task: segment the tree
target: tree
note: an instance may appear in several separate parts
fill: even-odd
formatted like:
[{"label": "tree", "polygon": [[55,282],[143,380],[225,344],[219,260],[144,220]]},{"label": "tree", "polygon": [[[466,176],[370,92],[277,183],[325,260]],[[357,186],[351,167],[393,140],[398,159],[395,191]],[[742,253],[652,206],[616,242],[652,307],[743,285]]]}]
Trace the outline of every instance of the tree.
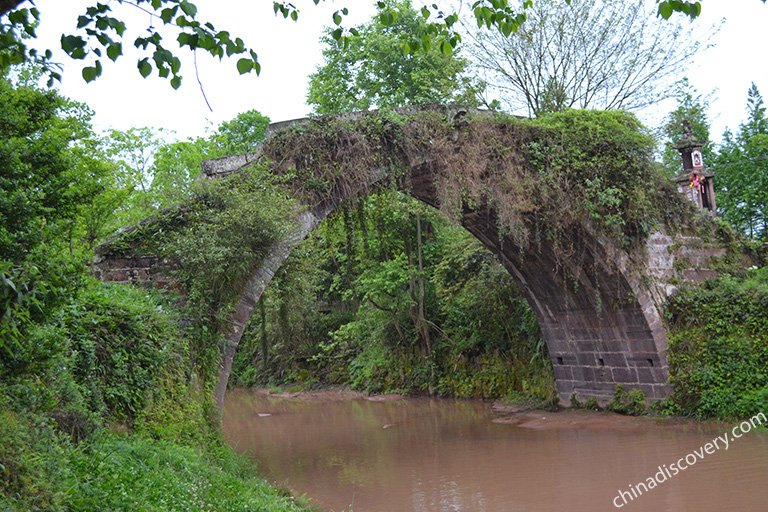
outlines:
[{"label": "tree", "polygon": [[150,189],[153,181],[153,168],[156,154],[160,147],[165,144],[166,132],[147,127],[125,129],[125,131],[110,129],[101,140],[100,150],[111,160],[116,186],[124,191],[124,201],[119,206],[116,212],[122,225],[128,225],[149,215],[155,207]]},{"label": "tree", "polygon": [[471,53],[477,65],[485,74],[489,83],[513,112],[524,109],[527,115],[539,116],[548,112],[569,108],[638,109],[654,103],[666,97],[664,79],[672,76],[699,46],[677,23],[658,21],[645,0],[618,2],[606,0],[573,0],[568,3],[557,0],[539,0],[527,12],[527,19],[517,32],[507,37],[496,32],[478,30],[472,33]]},{"label": "tree", "polygon": [[265,140],[267,127],[270,123],[270,118],[253,109],[240,113],[232,120],[221,123],[211,139],[216,148],[216,156],[222,156],[253,151],[256,146]]},{"label": "tree", "polygon": [[667,115],[661,130],[664,140],[662,154],[662,162],[664,170],[670,177],[681,172],[681,156],[675,146],[685,135],[684,122],[690,123],[694,138],[705,145],[702,150],[705,163],[711,165],[714,152],[712,146],[708,144],[709,138],[710,124],[706,113],[708,106],[707,102],[689,82],[686,77],[676,84],[674,95],[677,102],[677,107]]},{"label": "tree", "polygon": [[742,142],[747,142],[752,136],[768,133],[768,119],[766,119],[766,108],[764,105],[763,99],[755,83],[752,83],[748,92],[747,107],[748,118],[746,123],[742,124],[740,128],[740,138]]},{"label": "tree", "polygon": [[[473,84],[464,75],[467,62],[456,53],[444,53],[440,48],[432,46],[426,52],[410,53],[410,42],[412,35],[421,31],[426,21],[412,6],[410,0],[403,0],[382,6],[372,21],[356,28],[357,37],[341,48],[334,43],[329,30],[322,40],[325,45],[323,52],[324,62],[310,78],[307,100],[317,113],[323,114],[430,103],[451,103],[474,104]],[[382,20],[382,14],[391,8],[395,8],[399,14],[394,22],[386,25]]]},{"label": "tree", "polygon": [[0,351],[4,359],[16,349],[27,343],[26,330],[30,324],[43,318],[76,286],[78,262],[71,257],[72,248],[73,220],[81,204],[93,191],[82,166],[76,165],[77,152],[72,149],[83,137],[90,133],[89,114],[82,106],[65,100],[54,91],[43,91],[31,85],[16,85],[0,74],[0,205]]},{"label": "tree", "polygon": [[200,138],[189,139],[189,140],[172,142],[159,146],[156,151],[151,169],[152,180],[149,192],[152,205],[156,208],[164,208],[179,203],[190,196],[194,189],[193,184],[198,175],[202,172],[201,163],[205,159],[214,157],[213,145],[208,139]]},{"label": "tree", "polygon": [[[124,38],[127,28],[124,18],[128,10],[137,9],[146,13],[149,19],[145,35],[137,37],[132,44],[147,53],[137,61],[137,69],[143,77],[149,76],[155,69],[161,78],[169,79],[172,88],[178,88],[182,84],[181,62],[154,25],[158,23],[171,29],[179,46],[192,52],[202,50],[217,58],[238,56],[237,69],[242,74],[254,71],[258,74],[261,69],[257,53],[246,46],[243,40],[225,30],[219,30],[209,21],[199,18],[196,5],[188,0],[119,0],[114,3],[95,3],[78,16],[78,33],[61,35],[61,48],[73,59],[89,61],[82,71],[82,77],[89,82],[101,76],[103,59],[118,60],[122,54]],[[36,6],[25,7],[25,0],[0,0],[0,71],[15,63],[34,62],[43,66],[49,71],[50,83],[61,78],[59,65],[51,61],[52,53],[50,49],[38,49],[29,45],[36,36],[36,29],[41,15]],[[410,51],[427,50],[433,45],[448,53],[457,46],[461,39],[454,26],[459,16],[449,8],[447,12],[436,4],[421,9],[424,17],[429,20],[413,37],[409,46]],[[494,29],[506,36],[516,31],[525,20],[527,8],[533,3],[527,0],[519,10],[512,6],[508,0],[476,0],[471,5],[474,16],[478,24]],[[700,14],[701,6],[699,2],[658,0],[660,14],[667,19],[675,12],[683,12],[694,18]],[[355,34],[354,29],[344,29],[342,21],[349,11],[345,6],[331,14],[336,28],[330,33],[334,40],[345,46]],[[274,13],[296,21],[300,10],[292,3],[282,0],[273,2]],[[385,26],[394,23],[399,13],[395,8],[383,9],[380,17]],[[325,0],[311,0],[316,5]],[[376,1],[380,8],[384,3]]]},{"label": "tree", "polygon": [[719,153],[715,161],[717,194],[717,204],[725,219],[751,238],[768,239],[768,121],[762,96],[753,82],[748,92],[747,111],[747,121],[740,126],[735,138],[729,130],[724,134]]},{"label": "tree", "polygon": [[93,135],[74,143],[71,150],[74,156],[73,163],[77,173],[83,177],[82,187],[86,192],[79,202],[76,213],[71,220],[72,229],[70,237],[70,246],[78,245],[82,242],[87,251],[92,251],[98,242],[125,225],[126,218],[123,214],[131,197],[132,189],[125,186],[116,170],[116,166],[103,151],[103,139]]},{"label": "tree", "polygon": [[181,201],[193,190],[193,183],[200,173],[202,160],[253,151],[256,146],[264,140],[270,120],[256,109],[240,113],[232,120],[221,123],[216,131],[207,138],[197,138],[160,145],[154,153],[152,164],[149,170],[151,177],[151,184],[149,194],[153,206],[157,208],[166,207]]}]

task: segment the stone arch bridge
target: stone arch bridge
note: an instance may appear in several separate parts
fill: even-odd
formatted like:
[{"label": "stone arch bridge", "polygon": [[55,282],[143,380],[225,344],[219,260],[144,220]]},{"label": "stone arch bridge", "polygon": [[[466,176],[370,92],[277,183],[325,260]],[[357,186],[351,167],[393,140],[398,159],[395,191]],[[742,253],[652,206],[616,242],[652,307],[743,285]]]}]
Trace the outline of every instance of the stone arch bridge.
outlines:
[{"label": "stone arch bridge", "polygon": [[[277,175],[301,170],[289,185],[298,201],[296,229],[270,247],[241,290],[227,333],[216,397],[221,406],[235,353],[247,323],[264,289],[287,256],[322,220],[349,199],[391,182],[421,201],[447,211],[496,256],[520,286],[536,314],[552,360],[560,402],[567,405],[573,395],[582,400],[593,396],[603,403],[613,395],[616,385],[641,389],[649,400],[663,399],[668,393],[667,332],[663,315],[664,303],[681,283],[714,277],[716,262],[726,254],[725,244],[706,234],[715,232],[711,220],[687,205],[675,192],[655,180],[648,150],[634,140],[572,142],[570,135],[597,129],[598,139],[616,131],[639,132],[631,116],[620,114],[566,114],[550,128],[533,126],[526,122],[450,107],[434,107],[394,115],[372,113],[271,124],[266,142],[251,153],[203,162],[203,179],[221,179],[259,162],[266,162]],[[100,279],[166,287],[173,264],[157,255],[119,255],[98,249],[94,268]],[[616,202],[630,202],[633,193],[652,197],[651,207],[660,210],[642,231],[629,210]],[[584,185],[605,176],[602,188],[621,198],[601,205]],[[307,175],[326,178],[323,193],[307,189]],[[552,222],[564,218],[562,229],[537,235],[539,227]],[[550,200],[550,214],[540,208]],[[589,210],[594,215],[569,214]],[[627,171],[633,183],[625,184]],[[551,171],[560,173],[553,182]]]}]

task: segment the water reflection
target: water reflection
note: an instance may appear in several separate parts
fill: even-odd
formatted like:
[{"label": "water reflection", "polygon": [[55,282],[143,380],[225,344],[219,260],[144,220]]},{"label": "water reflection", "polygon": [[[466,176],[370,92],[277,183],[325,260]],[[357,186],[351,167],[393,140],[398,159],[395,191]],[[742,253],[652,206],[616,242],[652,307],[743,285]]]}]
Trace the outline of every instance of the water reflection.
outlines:
[{"label": "water reflection", "polygon": [[[327,511],[384,512],[402,511],[425,512],[589,511],[616,510],[611,501],[619,490],[653,475],[659,465],[672,462],[719,434],[721,427],[658,424],[652,420],[569,412],[525,418],[524,425],[497,423],[487,402],[417,399],[376,402],[365,400],[302,400],[277,398],[236,390],[227,399],[223,427],[229,444],[258,463],[267,477],[309,498]],[[649,511],[683,511],[768,510],[768,437],[752,433],[731,444],[728,451],[719,451],[626,506],[622,510]]]}]

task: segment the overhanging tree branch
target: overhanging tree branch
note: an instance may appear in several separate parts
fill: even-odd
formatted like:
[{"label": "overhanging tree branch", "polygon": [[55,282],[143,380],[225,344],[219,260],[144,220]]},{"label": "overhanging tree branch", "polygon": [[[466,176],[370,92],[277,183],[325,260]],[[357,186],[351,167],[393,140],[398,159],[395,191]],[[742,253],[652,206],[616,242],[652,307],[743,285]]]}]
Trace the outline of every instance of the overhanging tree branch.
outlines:
[{"label": "overhanging tree branch", "polygon": [[10,11],[14,10],[20,6],[26,0],[0,0],[0,17],[2,17],[9,13]]}]

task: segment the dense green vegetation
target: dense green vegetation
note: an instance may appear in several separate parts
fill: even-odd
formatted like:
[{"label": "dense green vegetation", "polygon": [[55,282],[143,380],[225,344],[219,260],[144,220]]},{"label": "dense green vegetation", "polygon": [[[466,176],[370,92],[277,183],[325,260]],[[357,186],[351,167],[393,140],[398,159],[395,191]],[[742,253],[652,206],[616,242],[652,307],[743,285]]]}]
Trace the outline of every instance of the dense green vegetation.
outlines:
[{"label": "dense green vegetation", "polygon": [[669,361],[673,394],[667,405],[671,412],[705,418],[743,419],[768,409],[768,368],[765,363],[768,349],[768,267],[750,270],[745,276],[725,276],[708,282],[702,287],[686,290],[676,296],[669,306],[671,329]]},{"label": "dense green vegetation", "polygon": [[264,295],[238,352],[235,375],[238,385],[299,383],[304,386],[340,384],[371,392],[414,392],[466,397],[491,397],[529,395],[549,403],[554,396],[551,366],[535,317],[507,271],[469,233],[449,222],[436,211],[397,191],[383,191],[339,213],[319,228],[286,262]]},{"label": "dense green vegetation", "polygon": [[30,328],[27,342],[14,358],[4,358],[0,391],[0,474],[0,503],[4,510],[190,510],[303,510],[291,499],[272,489],[224,446],[218,434],[218,414],[214,408],[209,390],[197,379],[190,347],[173,307],[161,296],[119,285],[107,285],[89,280],[45,323]]}]

